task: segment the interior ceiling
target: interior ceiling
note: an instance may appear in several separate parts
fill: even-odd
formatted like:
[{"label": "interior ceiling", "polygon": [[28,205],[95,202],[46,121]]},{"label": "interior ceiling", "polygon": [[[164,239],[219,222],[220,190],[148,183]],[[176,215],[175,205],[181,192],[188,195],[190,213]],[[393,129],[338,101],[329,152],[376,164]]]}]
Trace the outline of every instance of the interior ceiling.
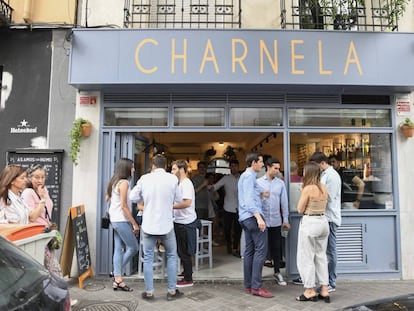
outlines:
[{"label": "interior ceiling", "polygon": [[170,153],[197,153],[204,152],[214,146],[217,150],[219,142],[224,142],[224,148],[230,145],[235,148],[250,149],[266,137],[270,133],[245,132],[241,133],[227,132],[178,132],[166,133],[164,132],[154,133],[146,132],[139,135],[147,137],[150,141],[155,140],[156,142],[167,146]]},{"label": "interior ceiling", "polygon": [[[283,150],[283,133],[263,132],[139,132],[136,136],[146,137],[150,144],[154,142],[164,150],[168,156],[172,158],[201,159],[205,158],[208,150],[213,148],[213,156],[218,157],[222,157],[228,146],[233,147],[239,156],[243,156],[253,148],[258,147],[258,151],[265,154],[273,154],[275,150]],[[291,133],[292,143],[299,144],[313,143],[325,138],[332,138],[334,134],[324,133]],[[154,146],[150,145],[145,148],[151,148],[152,151]],[[218,145],[222,141],[224,145]]]}]

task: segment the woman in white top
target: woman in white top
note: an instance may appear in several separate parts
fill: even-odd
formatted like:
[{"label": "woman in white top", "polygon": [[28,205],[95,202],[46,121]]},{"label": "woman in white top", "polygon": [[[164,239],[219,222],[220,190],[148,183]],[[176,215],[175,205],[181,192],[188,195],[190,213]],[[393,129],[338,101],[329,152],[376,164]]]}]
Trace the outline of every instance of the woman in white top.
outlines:
[{"label": "woman in white top", "polygon": [[0,174],[0,223],[29,224],[29,210],[21,198],[20,195],[23,190],[26,186],[27,178],[25,169],[18,165],[7,165]]},{"label": "woman in white top", "polygon": [[[136,236],[139,232],[139,228],[131,212],[131,203],[129,199],[129,180],[133,174],[134,170],[134,164],[132,160],[125,158],[121,158],[116,165],[115,171],[108,185],[107,189],[106,200],[110,202],[109,212],[111,224],[114,230],[114,244],[113,263],[114,275],[113,290],[119,289],[125,291],[133,291],[123,282],[121,274],[122,269],[138,251],[138,244]],[[123,248],[126,251],[123,253]]]}]

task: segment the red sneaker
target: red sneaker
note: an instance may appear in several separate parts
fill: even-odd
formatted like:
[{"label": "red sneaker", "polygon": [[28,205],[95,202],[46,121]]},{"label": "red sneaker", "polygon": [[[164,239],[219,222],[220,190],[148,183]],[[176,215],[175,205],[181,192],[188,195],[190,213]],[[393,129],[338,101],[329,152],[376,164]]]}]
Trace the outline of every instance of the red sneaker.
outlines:
[{"label": "red sneaker", "polygon": [[251,293],[254,295],[259,296],[265,298],[271,298],[275,296],[270,292],[266,290],[266,289],[262,287],[263,288],[255,289],[251,289]]},{"label": "red sneaker", "polygon": [[251,294],[252,293],[252,289],[250,288],[245,288],[245,293]]},{"label": "red sneaker", "polygon": [[193,281],[181,280],[182,281],[178,281],[176,285],[177,288],[188,287],[189,287],[194,285]]}]

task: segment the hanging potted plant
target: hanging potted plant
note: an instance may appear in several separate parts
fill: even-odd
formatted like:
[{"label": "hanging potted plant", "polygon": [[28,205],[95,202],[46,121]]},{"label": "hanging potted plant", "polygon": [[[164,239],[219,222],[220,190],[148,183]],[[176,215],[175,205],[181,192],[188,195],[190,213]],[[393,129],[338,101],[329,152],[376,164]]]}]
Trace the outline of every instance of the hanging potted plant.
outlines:
[{"label": "hanging potted plant", "polygon": [[402,132],[404,136],[404,137],[409,138],[407,137],[412,137],[414,133],[414,123],[411,119],[407,117],[404,122],[400,124],[400,127]]},{"label": "hanging potted plant", "polygon": [[77,163],[78,165],[77,156],[80,149],[81,138],[90,136],[91,130],[91,123],[87,120],[82,118],[78,118],[74,120],[72,129],[71,130],[69,135],[70,139],[70,154],[72,161],[76,167]]}]

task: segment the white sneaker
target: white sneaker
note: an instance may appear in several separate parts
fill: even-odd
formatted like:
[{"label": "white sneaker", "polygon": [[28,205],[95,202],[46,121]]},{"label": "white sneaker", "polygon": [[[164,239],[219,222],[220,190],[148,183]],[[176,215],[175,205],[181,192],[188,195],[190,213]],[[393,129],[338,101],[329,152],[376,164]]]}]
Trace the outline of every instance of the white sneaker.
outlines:
[{"label": "white sneaker", "polygon": [[336,290],[336,288],[331,286],[332,285],[328,285],[328,292],[330,293],[331,292],[335,292]]},{"label": "white sneaker", "polygon": [[276,273],[275,272],[274,277],[278,285],[282,286],[286,286],[287,285],[286,281],[284,281],[283,277],[280,273]]}]

